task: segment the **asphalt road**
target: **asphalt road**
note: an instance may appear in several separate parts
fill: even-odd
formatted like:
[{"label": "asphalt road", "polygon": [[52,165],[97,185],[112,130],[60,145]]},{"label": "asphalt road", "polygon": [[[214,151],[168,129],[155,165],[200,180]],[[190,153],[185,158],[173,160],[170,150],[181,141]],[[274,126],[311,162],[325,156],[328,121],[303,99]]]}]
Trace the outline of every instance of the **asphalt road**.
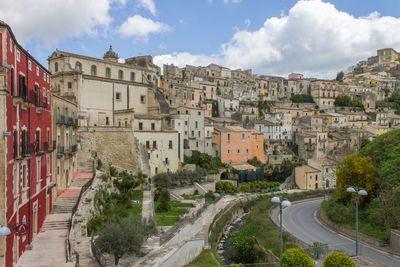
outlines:
[{"label": "asphalt road", "polygon": [[[320,199],[316,200],[298,203],[284,209],[283,214],[283,227],[298,238],[306,243],[311,244],[315,241],[328,244],[329,248],[346,252],[349,256],[355,256],[355,242],[326,228],[317,222],[314,215],[323,200]],[[360,244],[360,254],[371,259],[382,266],[400,267],[400,257],[390,255],[385,252],[377,250],[364,244]]]}]

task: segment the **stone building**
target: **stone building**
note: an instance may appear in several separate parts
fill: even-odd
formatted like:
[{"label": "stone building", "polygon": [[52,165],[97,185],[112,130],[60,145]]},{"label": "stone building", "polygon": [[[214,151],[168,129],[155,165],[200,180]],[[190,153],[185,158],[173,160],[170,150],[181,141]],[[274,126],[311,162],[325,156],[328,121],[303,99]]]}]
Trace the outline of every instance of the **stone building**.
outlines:
[{"label": "stone building", "polygon": [[53,176],[55,181],[56,189],[58,194],[70,186],[73,177],[73,173],[77,171],[77,162],[76,158],[77,146],[77,131],[78,121],[77,117],[78,113],[78,109],[76,103],[72,102],[66,98],[54,95],[53,95],[52,100],[53,140],[56,140],[56,154],[53,158]]},{"label": "stone building", "polygon": [[[159,86],[160,81],[159,74],[159,68],[153,64],[151,56],[125,59],[125,63],[119,63],[119,56],[110,48],[104,55],[103,59],[94,58],[70,53],[57,50],[49,57],[49,69],[52,74],[52,90],[58,95],[71,98],[78,104],[79,115],[84,118],[81,125],[94,126],[100,126],[105,125],[112,126],[115,122],[114,116],[116,111],[121,110],[128,110],[134,108],[136,114],[160,113],[160,105],[155,102],[155,88]],[[153,100],[153,106],[148,103]]]}]

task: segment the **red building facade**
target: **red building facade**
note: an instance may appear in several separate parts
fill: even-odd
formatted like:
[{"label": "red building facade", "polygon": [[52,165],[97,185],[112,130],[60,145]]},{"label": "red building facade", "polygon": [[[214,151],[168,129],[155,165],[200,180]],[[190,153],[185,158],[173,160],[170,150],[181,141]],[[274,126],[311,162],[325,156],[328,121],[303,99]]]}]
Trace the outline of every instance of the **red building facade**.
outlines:
[{"label": "red building facade", "polygon": [[[0,152],[0,184],[0,223],[10,228],[11,234],[5,237],[0,237],[0,247],[5,246],[0,252],[0,266],[12,267],[20,256],[39,232],[46,216],[51,210],[52,166],[52,152],[55,145],[52,139],[52,133],[50,79],[50,73],[25,50],[17,42],[9,26],[0,21],[0,78],[4,81],[0,86],[0,128],[2,136]],[[16,231],[23,229],[22,225],[28,227],[25,233]]]}]

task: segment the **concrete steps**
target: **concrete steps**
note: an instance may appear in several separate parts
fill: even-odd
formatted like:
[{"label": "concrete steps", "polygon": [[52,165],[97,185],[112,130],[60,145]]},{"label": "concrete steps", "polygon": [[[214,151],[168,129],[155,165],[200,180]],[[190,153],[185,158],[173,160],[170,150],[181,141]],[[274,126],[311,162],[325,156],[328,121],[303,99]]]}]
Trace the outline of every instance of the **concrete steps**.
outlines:
[{"label": "concrete steps", "polygon": [[74,179],[71,185],[71,187],[83,187],[83,185],[84,185],[91,179],[76,178],[78,179]]},{"label": "concrete steps", "polygon": [[55,230],[68,229],[69,225],[69,221],[48,221],[46,220],[43,224],[42,229],[41,227],[41,232],[49,231],[51,230]]},{"label": "concrete steps", "polygon": [[78,198],[76,197],[62,197],[56,199],[53,206],[53,213],[71,213],[73,208],[77,202]]},{"label": "concrete steps", "polygon": [[93,160],[89,160],[85,162],[78,162],[77,169],[78,172],[93,172],[94,170],[95,164]]}]

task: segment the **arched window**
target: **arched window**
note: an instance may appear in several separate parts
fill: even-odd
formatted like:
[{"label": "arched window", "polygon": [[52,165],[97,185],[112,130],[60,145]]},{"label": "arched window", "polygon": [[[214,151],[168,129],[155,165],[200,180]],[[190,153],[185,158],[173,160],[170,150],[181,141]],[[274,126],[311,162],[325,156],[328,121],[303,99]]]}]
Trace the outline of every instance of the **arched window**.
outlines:
[{"label": "arched window", "polygon": [[124,71],[120,70],[118,72],[118,79],[122,80],[123,78],[123,72]]},{"label": "arched window", "polygon": [[92,65],[91,68],[91,75],[97,75],[97,70],[95,65]]},{"label": "arched window", "polygon": [[54,71],[57,72],[58,72],[58,65],[57,61],[54,65]]},{"label": "arched window", "polygon": [[82,66],[80,62],[78,62],[80,61],[76,62],[75,67],[76,70],[80,70],[81,71],[82,70]]},{"label": "arched window", "polygon": [[105,71],[105,74],[107,78],[110,78],[111,76],[111,70],[108,66]]},{"label": "arched window", "polygon": [[135,74],[136,73],[132,72],[130,74],[130,79],[131,81],[135,81]]}]

